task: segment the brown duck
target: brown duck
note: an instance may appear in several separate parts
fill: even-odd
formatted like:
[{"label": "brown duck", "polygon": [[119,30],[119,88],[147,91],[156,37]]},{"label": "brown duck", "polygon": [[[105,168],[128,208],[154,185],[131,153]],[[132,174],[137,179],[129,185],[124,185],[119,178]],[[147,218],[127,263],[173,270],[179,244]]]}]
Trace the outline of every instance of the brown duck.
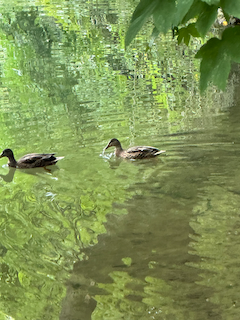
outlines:
[{"label": "brown duck", "polygon": [[6,149],[1,153],[0,158],[5,157],[7,157],[9,161],[8,162],[8,166],[23,169],[29,168],[44,167],[56,164],[58,160],[60,160],[65,157],[55,157],[54,154],[40,154],[36,153],[28,154],[24,156],[17,161],[16,161],[12,150],[10,149]]},{"label": "brown duck", "polygon": [[108,144],[105,148],[105,150],[109,148],[110,147],[115,147],[115,156],[120,157],[128,159],[141,159],[152,158],[157,156],[165,152],[165,150],[160,150],[154,147],[148,146],[135,146],[125,150],[122,148],[121,143],[116,139],[114,138],[110,140]]}]

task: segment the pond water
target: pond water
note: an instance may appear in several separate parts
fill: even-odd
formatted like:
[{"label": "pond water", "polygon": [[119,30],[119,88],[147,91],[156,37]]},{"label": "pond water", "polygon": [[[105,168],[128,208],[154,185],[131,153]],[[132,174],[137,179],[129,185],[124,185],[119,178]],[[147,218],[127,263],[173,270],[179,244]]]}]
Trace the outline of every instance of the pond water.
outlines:
[{"label": "pond water", "polygon": [[[16,158],[31,152],[52,152],[65,157],[48,171],[43,169],[16,170],[8,168],[6,158],[0,159],[0,216],[1,298],[0,319],[59,319],[64,320],[95,319],[238,319],[239,315],[240,183],[239,145],[240,141],[238,67],[234,69],[225,93],[210,87],[202,97],[198,91],[199,61],[193,58],[201,43],[195,41],[188,47],[178,47],[171,34],[160,37],[147,48],[153,25],[149,22],[128,49],[124,50],[124,36],[136,2],[122,1],[0,1],[1,14],[0,21],[1,121],[0,148],[12,148]],[[102,152],[109,140],[114,137],[119,139],[124,147],[136,145],[150,145],[166,150],[166,154],[154,159],[139,161],[116,160],[112,149]]]}]

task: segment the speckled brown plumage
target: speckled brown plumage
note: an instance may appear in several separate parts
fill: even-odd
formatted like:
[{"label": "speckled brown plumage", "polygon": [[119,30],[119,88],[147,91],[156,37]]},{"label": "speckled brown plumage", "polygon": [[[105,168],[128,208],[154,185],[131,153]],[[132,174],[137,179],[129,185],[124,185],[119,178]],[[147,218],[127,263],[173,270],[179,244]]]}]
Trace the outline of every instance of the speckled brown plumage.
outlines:
[{"label": "speckled brown plumage", "polygon": [[7,157],[9,161],[8,160],[8,164],[10,167],[21,168],[23,169],[28,168],[45,167],[47,166],[56,164],[58,160],[60,160],[65,157],[55,157],[54,154],[40,154],[36,153],[28,154],[24,156],[17,161],[16,161],[12,150],[10,149],[6,149],[1,153],[0,158],[5,157]]},{"label": "speckled brown plumage", "polygon": [[115,147],[115,156],[120,157],[128,159],[141,159],[152,158],[157,156],[165,152],[165,150],[160,150],[154,147],[148,146],[137,146],[131,147],[125,150],[122,148],[121,144],[118,139],[112,138],[109,142],[105,149],[105,150],[109,148],[110,147]]}]

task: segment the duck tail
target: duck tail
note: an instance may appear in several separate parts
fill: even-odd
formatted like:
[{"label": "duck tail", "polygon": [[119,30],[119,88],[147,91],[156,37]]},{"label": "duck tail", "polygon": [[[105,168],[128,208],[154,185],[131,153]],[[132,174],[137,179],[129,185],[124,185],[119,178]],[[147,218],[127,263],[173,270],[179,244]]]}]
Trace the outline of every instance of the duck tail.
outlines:
[{"label": "duck tail", "polygon": [[58,161],[64,158],[64,156],[60,156],[62,157],[56,157],[56,161]]},{"label": "duck tail", "polygon": [[161,150],[155,153],[156,156],[166,152],[166,150]]}]

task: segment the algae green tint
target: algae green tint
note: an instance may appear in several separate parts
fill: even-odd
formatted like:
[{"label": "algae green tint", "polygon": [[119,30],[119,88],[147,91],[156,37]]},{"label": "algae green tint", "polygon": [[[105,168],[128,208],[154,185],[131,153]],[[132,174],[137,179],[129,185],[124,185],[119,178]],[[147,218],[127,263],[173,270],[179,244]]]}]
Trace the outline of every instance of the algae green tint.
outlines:
[{"label": "algae green tint", "polygon": [[[16,160],[29,153],[52,153],[65,158],[47,170],[43,168],[21,169],[9,168],[3,158],[0,164],[0,215],[1,299],[0,318],[21,320],[46,319],[50,320],[125,319],[147,320],[152,319],[238,319],[239,278],[238,274],[240,185],[239,144],[240,140],[238,83],[233,82],[239,74],[237,66],[225,93],[210,87],[204,96],[200,96],[198,88],[199,78],[199,61],[193,58],[201,43],[194,41],[188,47],[178,46],[171,33],[148,43],[152,30],[151,22],[145,25],[143,30],[125,51],[124,44],[125,34],[136,4],[128,1],[0,1],[0,92],[0,149],[12,148]],[[158,157],[133,161],[115,158],[113,148],[102,152],[112,137],[117,137],[124,147],[141,146],[153,146],[166,152]]]}]

